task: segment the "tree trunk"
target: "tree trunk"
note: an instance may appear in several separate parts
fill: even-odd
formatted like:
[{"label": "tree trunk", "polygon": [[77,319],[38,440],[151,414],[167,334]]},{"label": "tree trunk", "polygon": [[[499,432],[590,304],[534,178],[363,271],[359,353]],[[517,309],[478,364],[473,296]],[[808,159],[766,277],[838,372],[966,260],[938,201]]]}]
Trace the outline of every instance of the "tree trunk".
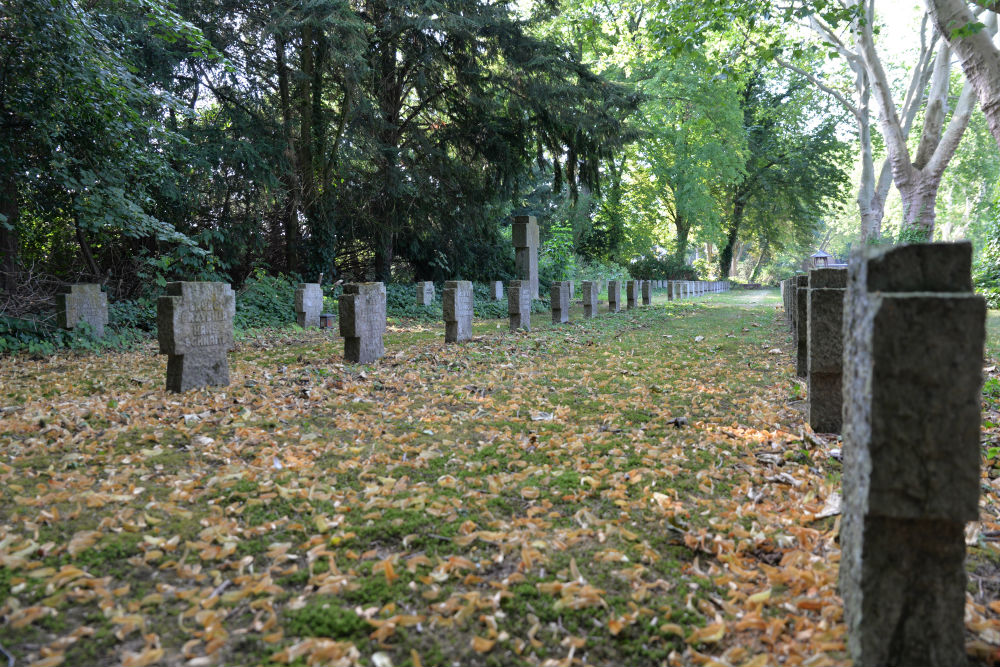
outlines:
[{"label": "tree trunk", "polygon": [[285,154],[289,164],[280,177],[287,196],[280,214],[284,240],[284,270],[295,271],[298,266],[298,252],[300,232],[298,218],[299,189],[296,174],[298,159],[292,133],[292,118],[293,114],[289,86],[289,75],[285,59],[285,42],[283,36],[275,35],[275,43],[279,96],[282,112],[283,137],[286,145]]},{"label": "tree trunk", "polygon": [[940,185],[941,177],[915,170],[913,176],[901,185],[897,184],[901,196],[903,207],[903,226],[901,236],[908,241],[931,241],[935,227],[936,213],[936,200]]},{"label": "tree trunk", "polygon": [[0,214],[7,218],[0,225],[0,275],[0,289],[4,294],[12,295],[17,287],[19,266],[19,241],[17,230],[19,211],[16,182],[13,175],[9,169],[3,169],[0,174]]},{"label": "tree trunk", "polygon": [[[981,30],[973,34],[954,36],[954,32],[977,21],[965,0],[925,0],[939,30],[959,57],[965,75],[976,91],[990,131],[1000,147],[1000,51],[993,42],[991,30]],[[993,12],[992,21],[995,26],[996,16]]]},{"label": "tree trunk", "polygon": [[78,216],[75,213],[73,217],[74,222],[75,234],[86,266],[93,277],[98,280],[100,279],[100,272],[92,253],[91,249],[84,232],[80,225]]},{"label": "tree trunk", "polygon": [[688,246],[688,240],[690,229],[690,224],[683,215],[677,214],[675,217],[675,225],[677,238],[676,242],[675,257],[680,263],[684,263],[686,259],[686,254]]}]

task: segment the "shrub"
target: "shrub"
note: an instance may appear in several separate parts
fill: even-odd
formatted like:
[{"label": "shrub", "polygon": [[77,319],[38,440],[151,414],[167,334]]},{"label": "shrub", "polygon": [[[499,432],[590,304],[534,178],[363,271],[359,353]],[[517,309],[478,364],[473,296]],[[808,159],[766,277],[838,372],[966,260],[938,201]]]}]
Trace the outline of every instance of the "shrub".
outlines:
[{"label": "shrub", "polygon": [[646,256],[632,261],[628,269],[630,276],[634,279],[659,279],[682,280],[698,280],[697,271],[692,267],[687,265],[682,261],[673,256],[669,255],[664,257]]},{"label": "shrub", "polygon": [[287,326],[295,322],[294,293],[299,280],[290,276],[281,275],[273,276],[268,275],[261,269],[257,269],[238,292],[236,298],[236,312],[234,324],[237,329],[244,329],[262,327],[280,327]]}]

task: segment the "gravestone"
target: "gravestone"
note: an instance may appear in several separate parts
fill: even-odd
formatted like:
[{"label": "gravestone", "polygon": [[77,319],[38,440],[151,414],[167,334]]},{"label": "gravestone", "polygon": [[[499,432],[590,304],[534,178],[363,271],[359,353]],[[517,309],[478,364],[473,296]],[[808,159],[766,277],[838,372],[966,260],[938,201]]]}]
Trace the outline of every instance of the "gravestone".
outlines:
[{"label": "gravestone", "polygon": [[593,281],[583,281],[582,288],[584,312],[584,319],[590,319],[597,315],[599,287],[597,283]]},{"label": "gravestone", "polygon": [[365,283],[348,283],[343,286],[343,293],[339,300],[339,331],[344,340],[344,356],[347,361],[358,363],[372,363],[384,354],[383,336],[386,326],[386,288],[382,282],[369,282]]},{"label": "gravestone", "polygon": [[67,329],[74,329],[80,322],[88,324],[96,337],[103,337],[108,318],[108,310],[107,295],[101,291],[100,284],[74,284],[65,292],[56,294],[57,323],[60,328]]},{"label": "gravestone", "polygon": [[626,306],[627,310],[635,309],[638,304],[639,300],[639,285],[640,281],[634,280],[628,280],[626,283]]},{"label": "gravestone", "polygon": [[490,291],[493,301],[499,301],[503,299],[505,294],[502,281],[492,281],[490,284]]},{"label": "gravestone", "polygon": [[568,285],[569,295],[569,299],[572,304],[574,298],[575,288],[575,281],[571,280],[570,281],[566,281]]},{"label": "gravestone", "polygon": [[445,342],[461,342],[469,339],[471,335],[474,302],[472,282],[468,281],[446,281],[442,295],[443,314],[446,325]]},{"label": "gravestone", "polygon": [[320,327],[320,316],[323,306],[323,292],[319,283],[299,283],[295,292],[294,300],[297,323],[301,328]]},{"label": "gravestone", "polygon": [[850,259],[845,307],[843,477],[840,578],[850,654],[856,667],[916,665],[946,667],[966,665],[964,612],[966,596],[964,523],[979,519],[981,389],[986,306],[982,297],[972,294],[970,243],[919,244],[889,248],[859,248]]},{"label": "gravestone", "polygon": [[621,311],[621,280],[608,280],[608,304],[609,312],[616,313]]},{"label": "gravestone", "polygon": [[235,294],[229,284],[218,282],[171,282],[166,285],[166,295],[157,299],[157,322],[159,353],[168,355],[166,385],[167,391],[180,392],[204,386],[225,386],[229,384],[229,371],[227,353],[233,346],[233,318],[235,314]]},{"label": "gravestone", "polygon": [[529,281],[523,280],[514,280],[509,282],[507,290],[509,323],[509,329],[513,331],[518,329],[531,330],[531,308],[532,304]]},{"label": "gravestone", "polygon": [[843,306],[847,275],[846,269],[830,268],[819,268],[810,271],[809,276],[807,327],[808,373],[808,421],[814,431],[822,433],[840,433],[842,422],[843,321]]},{"label": "gravestone", "polygon": [[539,299],[538,284],[538,259],[539,231],[535,216],[516,216],[513,223],[512,234],[513,244],[515,248],[515,264],[518,277],[522,280],[528,281],[529,285],[530,298]]},{"label": "gravestone", "polygon": [[568,323],[570,302],[569,297],[569,281],[558,281],[552,283],[550,290],[552,320],[553,324]]},{"label": "gravestone", "polygon": [[417,282],[415,286],[416,302],[417,305],[428,306],[432,304],[435,296],[435,287],[433,281],[425,281],[421,282]]},{"label": "gravestone", "polygon": [[652,299],[652,293],[653,285],[652,281],[645,280],[647,281],[642,281],[641,291],[642,301],[642,305],[647,306],[651,305]]},{"label": "gravestone", "polygon": [[808,337],[807,310],[808,284],[808,275],[797,276],[794,295],[795,300],[794,313],[795,320],[794,337],[796,344],[796,376],[801,377],[806,377],[808,360],[807,351]]}]

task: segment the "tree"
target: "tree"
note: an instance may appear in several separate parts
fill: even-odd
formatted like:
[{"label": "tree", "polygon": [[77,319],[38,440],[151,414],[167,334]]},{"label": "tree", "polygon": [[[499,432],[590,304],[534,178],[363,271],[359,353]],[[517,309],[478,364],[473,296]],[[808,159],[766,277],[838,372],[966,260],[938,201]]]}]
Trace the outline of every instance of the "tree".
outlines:
[{"label": "tree", "polygon": [[[999,147],[1000,145],[1000,52],[993,40],[996,30],[983,30],[987,26],[979,21],[966,0],[925,0],[928,10],[933,17],[938,29],[958,56],[967,78],[976,91],[989,128]],[[986,8],[995,27],[997,6],[996,2],[976,1],[977,8]]]}]

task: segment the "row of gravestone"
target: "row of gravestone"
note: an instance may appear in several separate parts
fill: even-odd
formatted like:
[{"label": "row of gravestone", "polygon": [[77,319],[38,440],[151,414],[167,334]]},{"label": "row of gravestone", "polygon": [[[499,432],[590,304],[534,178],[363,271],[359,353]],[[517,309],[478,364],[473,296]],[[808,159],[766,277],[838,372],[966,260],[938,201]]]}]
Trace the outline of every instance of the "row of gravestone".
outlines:
[{"label": "row of gravestone", "polygon": [[[729,291],[728,281],[716,281],[712,282],[692,281],[645,280],[626,281],[626,292],[630,289],[628,285],[635,283],[645,306],[651,303],[653,289],[665,289],[669,300],[691,297],[713,292]],[[424,281],[415,283],[415,304],[427,307],[432,304],[436,295],[434,282]],[[491,297],[494,301],[502,301],[506,294],[502,281],[493,281],[488,284]],[[568,285],[569,299],[573,301],[575,294],[575,281],[562,281]],[[597,293],[602,292],[602,280],[592,281],[597,287]],[[319,284],[310,284],[317,290],[319,289]],[[295,309],[299,310],[299,301],[297,300]],[[318,303],[322,304],[320,292],[320,298]]]},{"label": "row of gravestone", "polygon": [[[180,392],[203,386],[226,386],[229,382],[227,351],[233,347],[233,318],[235,314],[235,295],[230,285],[216,282],[175,282],[167,284],[166,293],[157,301],[157,327],[160,352],[168,356],[166,385],[168,390]],[[358,363],[371,363],[384,354],[383,335],[386,325],[386,291],[383,283],[347,283],[339,300],[339,330],[344,339],[346,360]],[[96,284],[74,285],[57,299],[60,325],[71,328],[82,322],[87,323],[100,335],[107,321],[107,297]],[[448,281],[443,292],[443,310],[446,342],[460,342],[471,338],[473,311],[473,289],[470,281]],[[531,311],[530,282],[513,280],[507,289],[510,330],[530,329]],[[324,297],[319,284],[301,284],[294,295],[297,320],[302,327],[318,326]],[[571,282],[556,282],[551,287],[552,319],[554,323],[568,322]],[[627,308],[636,308],[641,298],[644,305],[651,304],[653,281],[626,281]],[[598,281],[585,281],[583,285],[585,318],[593,317],[597,312]],[[620,312],[622,280],[608,281],[609,311]],[[727,283],[685,283],[685,295],[728,289]]]},{"label": "row of gravestone", "polygon": [[970,243],[935,243],[856,251],[846,269],[817,269],[781,282],[784,310],[795,341],[797,375],[807,378],[808,420],[814,431],[843,434],[843,517],[841,529],[840,587],[848,628],[848,645],[856,665],[928,665],[946,667],[965,664],[964,616],[966,583],[964,525],[979,517],[981,399],[986,307],[983,298],[974,294],[971,279],[972,250]]}]

